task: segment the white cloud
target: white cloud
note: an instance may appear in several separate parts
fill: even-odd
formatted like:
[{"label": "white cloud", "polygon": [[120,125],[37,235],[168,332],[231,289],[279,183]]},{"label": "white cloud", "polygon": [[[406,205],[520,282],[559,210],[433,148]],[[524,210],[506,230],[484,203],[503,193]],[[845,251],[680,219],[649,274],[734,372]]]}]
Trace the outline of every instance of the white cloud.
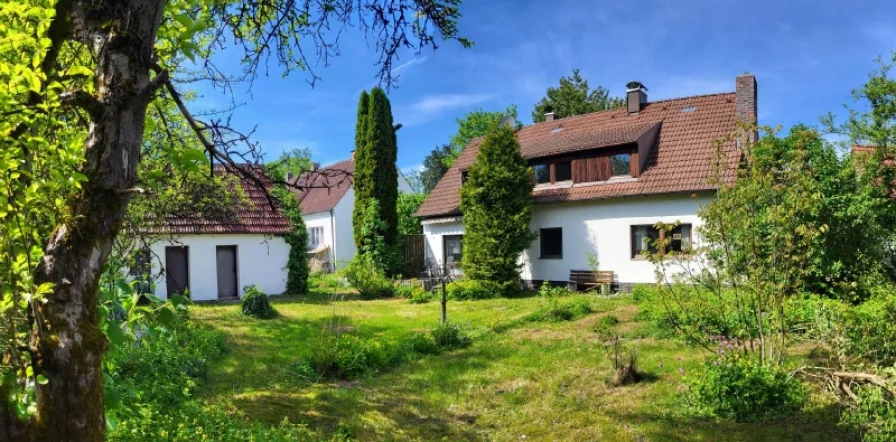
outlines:
[{"label": "white cloud", "polygon": [[473,106],[482,103],[491,99],[494,96],[490,94],[439,94],[437,95],[429,95],[424,97],[419,101],[413,104],[412,109],[417,112],[427,115],[439,114],[446,111]]},{"label": "white cloud", "polygon": [[423,167],[423,163],[419,163],[412,166],[405,167],[401,168],[400,169],[401,174],[406,177],[413,173],[422,171]]},{"label": "white cloud", "polygon": [[425,57],[415,58],[410,60],[396,67],[392,68],[391,73],[394,76],[399,76],[406,72],[412,67],[416,65],[424,63],[428,58],[424,56]]},{"label": "white cloud", "polygon": [[399,117],[395,120],[406,126],[416,125],[432,121],[447,112],[460,109],[470,109],[493,98],[495,94],[491,94],[469,93],[471,94],[435,94],[425,96],[408,106],[401,106],[401,110],[397,112]]}]

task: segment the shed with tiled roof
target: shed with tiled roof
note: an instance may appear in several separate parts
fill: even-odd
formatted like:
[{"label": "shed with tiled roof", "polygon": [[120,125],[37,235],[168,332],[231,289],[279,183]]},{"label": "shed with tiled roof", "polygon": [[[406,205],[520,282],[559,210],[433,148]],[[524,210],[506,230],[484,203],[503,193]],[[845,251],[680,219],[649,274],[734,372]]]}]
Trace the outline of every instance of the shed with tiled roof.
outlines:
[{"label": "shed with tiled roof", "polygon": [[[149,223],[142,231],[154,239],[148,248],[138,253],[140,266],[135,266],[131,273],[134,278],[145,279],[156,296],[165,299],[175,294],[186,293],[193,300],[209,300],[236,299],[242,296],[246,287],[255,286],[267,294],[281,294],[286,290],[286,269],[290,248],[282,236],[293,231],[288,219],[273,206],[266,193],[271,190],[271,181],[261,166],[237,165],[257,179],[237,179],[232,182],[240,186],[245,199],[229,214],[204,214],[171,216]],[[214,173],[221,175],[229,174],[238,175],[232,166],[216,165]]]}]

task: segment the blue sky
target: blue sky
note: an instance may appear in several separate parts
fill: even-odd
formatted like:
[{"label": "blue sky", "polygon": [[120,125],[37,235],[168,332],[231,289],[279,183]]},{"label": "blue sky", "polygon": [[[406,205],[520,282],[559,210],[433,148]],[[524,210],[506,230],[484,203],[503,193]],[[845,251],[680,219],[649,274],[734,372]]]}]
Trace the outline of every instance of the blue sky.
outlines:
[{"label": "blue sky", "polygon": [[[851,89],[861,85],[875,66],[874,58],[896,50],[896,8],[884,1],[625,1],[529,1],[467,0],[459,26],[461,33],[477,43],[472,49],[462,49],[458,43],[444,42],[436,52],[404,53],[394,66],[400,76],[399,87],[389,91],[395,120],[405,125],[398,133],[398,166],[404,170],[418,166],[433,147],[447,142],[456,130],[456,119],[473,109],[500,110],[513,103],[518,106],[522,122],[530,124],[532,109],[548,87],[557,84],[560,77],[578,67],[591,85],[601,85],[620,97],[628,80],[639,80],[649,88],[649,100],[734,90],[734,76],[748,71],[756,75],[759,86],[759,119],[762,124],[789,126],[799,122],[817,124],[819,116],[829,111],[842,114]],[[243,129],[256,128],[255,135],[270,160],[288,148],[310,148],[314,160],[327,164],[348,157],[353,147],[356,108],[359,91],[376,85],[376,55],[355,29],[343,36],[340,57],[330,58],[330,65],[314,68],[322,79],[311,89],[302,71],[283,78],[275,66],[255,81],[250,95],[244,88],[236,90],[236,101],[241,103],[232,122]],[[209,89],[202,89],[203,96],[192,105],[199,111],[222,107],[230,100]]]}]

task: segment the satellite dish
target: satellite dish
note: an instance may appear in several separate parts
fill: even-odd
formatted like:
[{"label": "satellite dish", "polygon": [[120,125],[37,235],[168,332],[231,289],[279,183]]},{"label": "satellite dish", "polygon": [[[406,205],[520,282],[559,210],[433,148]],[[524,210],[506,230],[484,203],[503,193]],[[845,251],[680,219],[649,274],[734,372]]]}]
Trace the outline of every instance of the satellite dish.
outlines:
[{"label": "satellite dish", "polygon": [[516,122],[515,118],[511,115],[506,115],[502,118],[501,123],[501,125],[512,129],[515,126]]}]

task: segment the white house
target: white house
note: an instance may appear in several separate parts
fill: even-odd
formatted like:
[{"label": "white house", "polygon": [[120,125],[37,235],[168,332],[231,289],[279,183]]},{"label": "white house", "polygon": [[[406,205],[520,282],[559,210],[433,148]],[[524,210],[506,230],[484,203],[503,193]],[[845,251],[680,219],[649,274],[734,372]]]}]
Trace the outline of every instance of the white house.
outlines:
[{"label": "white house", "polygon": [[[255,285],[267,294],[282,294],[286,286],[286,268],[290,247],[281,236],[292,231],[288,220],[270,206],[264,192],[249,181],[240,181],[247,202],[236,209],[234,217],[183,216],[169,217],[145,229],[143,233],[152,234],[155,239],[139,261],[152,268],[148,275],[154,275],[155,294],[162,299],[188,289],[190,299],[202,301],[242,297],[244,286]],[[232,173],[223,166],[216,166],[216,173]]]},{"label": "white house", "polygon": [[[356,252],[353,229],[352,218],[354,203],[353,176],[355,165],[353,157],[303,174],[295,179],[296,184],[305,189],[297,194],[308,233],[309,252],[312,267],[332,271],[343,268],[354,256]],[[398,178],[398,188],[400,192],[411,192],[411,186],[399,171]]]},{"label": "white house", "polygon": [[[560,119],[549,113],[545,122],[524,127],[517,132],[522,154],[534,169],[533,212],[531,228],[540,235],[520,258],[523,280],[539,283],[543,281],[569,281],[570,270],[589,270],[588,255],[596,255],[602,270],[612,271],[623,289],[633,284],[655,281],[654,265],[644,258],[643,253],[650,243],[645,238],[657,239],[660,234],[653,226],[657,223],[680,222],[668,247],[677,250],[700,241],[697,231],[702,222],[697,215],[698,207],[711,199],[719,184],[733,182],[741,156],[736,139],[715,143],[736,131],[738,121],[756,123],[757,89],[755,77],[749,74],[736,77],[734,92],[647,102],[646,87],[636,82],[628,83],[627,107]],[[459,201],[459,190],[467,170],[475,161],[482,139],[475,139],[465,150],[432,191],[417,213],[423,222],[429,262],[452,268],[462,257],[464,226]]]}]

